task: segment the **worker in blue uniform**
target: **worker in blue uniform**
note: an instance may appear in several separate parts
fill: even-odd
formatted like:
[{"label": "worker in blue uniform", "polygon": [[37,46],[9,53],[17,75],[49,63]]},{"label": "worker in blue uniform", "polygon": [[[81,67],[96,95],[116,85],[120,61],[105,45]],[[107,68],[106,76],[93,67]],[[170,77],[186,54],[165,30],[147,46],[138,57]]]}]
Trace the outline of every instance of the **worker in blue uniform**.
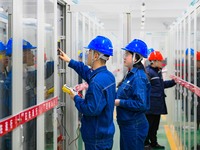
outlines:
[{"label": "worker in blue uniform", "polygon": [[165,88],[169,88],[174,86],[176,84],[174,80],[169,80],[163,81],[162,72],[162,61],[164,60],[162,54],[158,51],[154,51],[149,55],[148,60],[149,60],[151,64],[145,68],[150,79],[151,86],[150,101],[150,110],[147,111],[146,114],[147,119],[149,123],[149,130],[148,135],[145,142],[146,147],[149,146],[153,149],[164,149],[165,147],[158,144],[157,139],[157,133],[159,126],[161,114],[167,114],[167,109],[165,99],[166,96],[164,90]]},{"label": "worker in blue uniform", "polygon": [[[34,66],[34,55],[32,51],[34,49],[36,49],[36,47],[31,45],[31,43],[25,40],[22,41],[23,47],[23,93],[23,108],[25,109],[29,107],[34,106],[36,103],[36,70]],[[36,148],[36,120],[34,119],[24,124],[23,132],[24,138],[24,149],[35,150]],[[5,85],[7,93],[6,96],[9,102],[9,107],[11,110],[12,103],[11,105],[12,99],[12,69],[9,70],[8,75],[5,81]],[[12,55],[12,46],[13,40],[14,39],[10,38],[7,44],[6,53],[6,55],[11,57]]]},{"label": "worker in blue uniform", "polygon": [[0,119],[1,119],[7,116],[6,112],[5,101],[5,93],[4,82],[7,75],[7,72],[6,67],[7,63],[8,63],[5,55],[6,47],[2,41],[0,41]]},{"label": "worker in blue uniform", "polygon": [[[8,61],[5,54],[6,48],[6,47],[2,41],[0,41],[0,119],[2,119],[10,115],[8,106],[8,102],[6,96],[5,86],[4,85],[5,79],[7,76],[7,72],[6,68],[8,64]],[[8,146],[8,137],[10,140],[10,136],[8,135],[4,135],[4,136],[0,138],[0,150],[2,150],[6,149],[10,150]]]},{"label": "worker in blue uniform", "polygon": [[[147,67],[150,63],[148,59],[147,58],[144,62],[144,66]],[[154,49],[153,48],[149,48],[148,51],[148,55],[149,57],[150,53],[154,51]]]},{"label": "worker in blue uniform", "polygon": [[78,111],[84,115],[81,119],[82,126],[81,127],[81,132],[82,138],[84,142],[86,150],[111,150],[113,145],[113,138],[115,130],[113,120],[114,103],[115,97],[115,92],[116,88],[115,79],[112,73],[108,71],[106,65],[106,61],[110,58],[108,57],[113,55],[113,47],[111,41],[106,37],[102,36],[98,36],[92,40],[86,48],[89,49],[87,59],[88,57],[88,64],[91,68],[86,65],[82,62],[76,61],[68,57],[64,52],[60,50],[60,58],[65,61],[69,63],[68,66],[72,68],[89,84],[88,89],[86,92],[85,99],[81,98],[80,96],[76,95],[71,91],[69,96],[75,101],[75,106],[78,110]]},{"label": "worker in blue uniform", "polygon": [[122,48],[122,50],[125,50],[124,59],[124,66],[128,68],[128,72],[123,79],[118,85],[118,88],[115,103],[117,107],[117,122],[119,126],[120,132],[120,150],[144,150],[144,142],[147,135],[149,126],[146,118],[145,113],[149,108],[149,104],[150,98],[149,100],[151,86],[146,73],[145,74],[145,69],[142,63],[142,58],[147,58],[148,54],[147,47],[146,43],[143,41],[138,39],[134,39],[133,41],[128,44],[125,48]]}]

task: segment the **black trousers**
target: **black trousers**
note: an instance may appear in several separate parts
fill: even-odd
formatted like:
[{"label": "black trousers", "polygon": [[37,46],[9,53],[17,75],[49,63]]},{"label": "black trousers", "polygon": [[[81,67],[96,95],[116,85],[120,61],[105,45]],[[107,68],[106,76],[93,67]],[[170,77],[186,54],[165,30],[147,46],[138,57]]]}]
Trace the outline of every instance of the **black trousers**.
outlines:
[{"label": "black trousers", "polygon": [[157,131],[159,127],[160,119],[161,115],[150,114],[146,114],[146,117],[149,123],[149,128],[148,135],[145,141],[145,145],[149,145],[150,144],[152,146],[154,146],[158,144],[157,141]]}]

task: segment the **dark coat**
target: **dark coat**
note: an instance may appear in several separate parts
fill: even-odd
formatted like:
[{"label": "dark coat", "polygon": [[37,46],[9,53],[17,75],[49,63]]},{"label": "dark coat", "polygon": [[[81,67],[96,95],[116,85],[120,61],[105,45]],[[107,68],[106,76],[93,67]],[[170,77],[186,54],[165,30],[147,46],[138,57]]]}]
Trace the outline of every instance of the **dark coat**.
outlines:
[{"label": "dark coat", "polygon": [[165,88],[169,88],[174,86],[176,84],[174,80],[171,80],[163,81],[162,72],[162,70],[157,68],[154,68],[149,65],[149,66],[146,67],[147,74],[149,75],[151,85],[150,102],[150,108],[148,112],[145,114],[167,114],[167,109],[165,99],[166,96],[164,90]]}]

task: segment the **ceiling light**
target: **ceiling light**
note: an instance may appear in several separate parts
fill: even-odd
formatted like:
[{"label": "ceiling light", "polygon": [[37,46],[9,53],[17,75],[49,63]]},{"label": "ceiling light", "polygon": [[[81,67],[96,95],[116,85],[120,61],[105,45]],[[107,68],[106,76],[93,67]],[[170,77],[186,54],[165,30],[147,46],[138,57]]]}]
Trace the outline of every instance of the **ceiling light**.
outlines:
[{"label": "ceiling light", "polygon": [[141,10],[142,12],[146,10],[145,5],[145,3],[143,1],[141,8]]},{"label": "ceiling light", "polygon": [[145,19],[144,16],[143,18],[142,16],[141,21],[143,21],[144,23]]},{"label": "ceiling light", "polygon": [[142,11],[141,14],[143,17],[145,15],[145,11]]},{"label": "ceiling light", "polygon": [[141,24],[143,27],[145,23],[142,21]]}]

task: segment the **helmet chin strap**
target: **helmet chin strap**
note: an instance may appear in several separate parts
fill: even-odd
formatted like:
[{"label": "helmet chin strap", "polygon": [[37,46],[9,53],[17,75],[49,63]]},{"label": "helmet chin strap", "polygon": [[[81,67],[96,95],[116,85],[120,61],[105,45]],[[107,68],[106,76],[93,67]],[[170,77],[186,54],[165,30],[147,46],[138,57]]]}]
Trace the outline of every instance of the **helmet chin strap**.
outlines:
[{"label": "helmet chin strap", "polygon": [[142,56],[140,55],[139,54],[140,58],[140,59],[135,62],[135,53],[133,53],[133,58],[132,56],[133,61],[133,65],[136,64],[142,60]]},{"label": "helmet chin strap", "polygon": [[93,55],[94,57],[94,51],[92,51],[92,62],[91,66],[93,69],[94,62],[100,59],[106,60],[106,61],[110,58],[105,56],[103,55],[105,54],[99,53],[99,55],[98,59],[96,59],[95,61]]},{"label": "helmet chin strap", "polygon": [[106,57],[105,55],[101,53],[102,54],[100,54],[98,59],[102,59],[106,61],[109,60],[109,57]]},{"label": "helmet chin strap", "polygon": [[91,67],[92,69],[95,61],[94,58],[94,51],[92,49],[92,58]]}]

